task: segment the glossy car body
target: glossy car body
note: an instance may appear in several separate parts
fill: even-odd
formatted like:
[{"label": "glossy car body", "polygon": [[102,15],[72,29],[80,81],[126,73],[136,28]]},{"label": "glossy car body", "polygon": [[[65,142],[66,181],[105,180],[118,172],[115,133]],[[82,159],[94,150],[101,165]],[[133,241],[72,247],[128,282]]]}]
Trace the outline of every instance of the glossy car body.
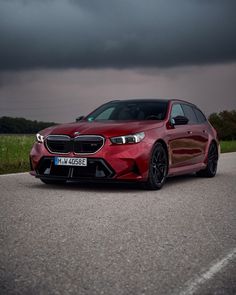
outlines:
[{"label": "glossy car body", "polygon": [[[67,180],[78,181],[84,180],[95,181],[128,181],[143,182],[151,189],[159,189],[164,184],[166,177],[195,172],[210,177],[216,174],[217,164],[219,153],[219,145],[216,132],[199,109],[193,104],[180,100],[140,99],[142,100],[123,100],[110,102],[102,106],[78,122],[54,126],[41,131],[37,136],[37,140],[30,152],[31,174],[39,178],[46,183],[58,182]],[[72,164],[63,165],[68,158]]]}]

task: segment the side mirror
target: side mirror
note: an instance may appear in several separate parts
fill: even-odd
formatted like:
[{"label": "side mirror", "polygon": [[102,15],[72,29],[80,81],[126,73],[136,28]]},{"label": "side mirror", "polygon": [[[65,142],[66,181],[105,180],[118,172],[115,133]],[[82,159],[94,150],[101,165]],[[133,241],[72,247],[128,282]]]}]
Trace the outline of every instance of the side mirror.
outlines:
[{"label": "side mirror", "polygon": [[80,116],[76,118],[76,122],[77,122],[81,121],[84,117],[85,116]]},{"label": "side mirror", "polygon": [[186,125],[188,123],[189,119],[187,117],[183,116],[177,116],[173,118],[171,118],[171,124],[174,125]]}]

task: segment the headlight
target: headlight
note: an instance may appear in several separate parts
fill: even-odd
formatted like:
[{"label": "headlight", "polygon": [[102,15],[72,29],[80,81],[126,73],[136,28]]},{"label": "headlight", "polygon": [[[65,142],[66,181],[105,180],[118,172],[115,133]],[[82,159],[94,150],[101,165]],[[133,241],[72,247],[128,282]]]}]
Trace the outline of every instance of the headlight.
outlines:
[{"label": "headlight", "polygon": [[138,143],[144,139],[145,135],[145,133],[143,132],[139,132],[141,133],[138,133],[131,135],[122,136],[110,138],[111,142],[114,144],[131,144]]},{"label": "headlight", "polygon": [[36,135],[36,139],[38,143],[43,143],[44,139],[44,136],[40,135],[42,134],[37,133]]}]

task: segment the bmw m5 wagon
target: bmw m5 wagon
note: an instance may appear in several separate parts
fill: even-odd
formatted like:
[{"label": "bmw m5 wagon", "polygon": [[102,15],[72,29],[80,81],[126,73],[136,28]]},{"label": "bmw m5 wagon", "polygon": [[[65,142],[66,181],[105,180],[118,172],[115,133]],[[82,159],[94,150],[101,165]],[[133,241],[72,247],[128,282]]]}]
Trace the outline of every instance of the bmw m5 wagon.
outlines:
[{"label": "bmw m5 wagon", "polygon": [[116,100],[104,104],[85,117],[80,118],[78,122],[53,126],[39,132],[36,136],[36,140],[30,153],[31,174],[37,177],[46,184],[61,183],[68,181],[96,181],[139,182],[144,183],[147,189],[161,189],[167,177],[184,174],[191,173],[207,177],[215,177],[219,155],[219,144],[215,130],[198,107],[188,102],[180,100],[142,99],[132,99],[128,100]]}]

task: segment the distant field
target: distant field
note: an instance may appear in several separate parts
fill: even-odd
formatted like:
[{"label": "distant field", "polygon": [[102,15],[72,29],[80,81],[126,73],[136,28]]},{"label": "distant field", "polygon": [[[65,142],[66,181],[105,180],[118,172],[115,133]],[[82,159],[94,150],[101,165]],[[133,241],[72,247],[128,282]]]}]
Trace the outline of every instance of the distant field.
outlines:
[{"label": "distant field", "polygon": [[[30,167],[29,166],[29,153],[33,144],[35,140],[35,135],[0,135],[0,174],[12,173],[29,171]],[[221,153],[230,152],[236,152],[236,141],[221,141]]]}]

